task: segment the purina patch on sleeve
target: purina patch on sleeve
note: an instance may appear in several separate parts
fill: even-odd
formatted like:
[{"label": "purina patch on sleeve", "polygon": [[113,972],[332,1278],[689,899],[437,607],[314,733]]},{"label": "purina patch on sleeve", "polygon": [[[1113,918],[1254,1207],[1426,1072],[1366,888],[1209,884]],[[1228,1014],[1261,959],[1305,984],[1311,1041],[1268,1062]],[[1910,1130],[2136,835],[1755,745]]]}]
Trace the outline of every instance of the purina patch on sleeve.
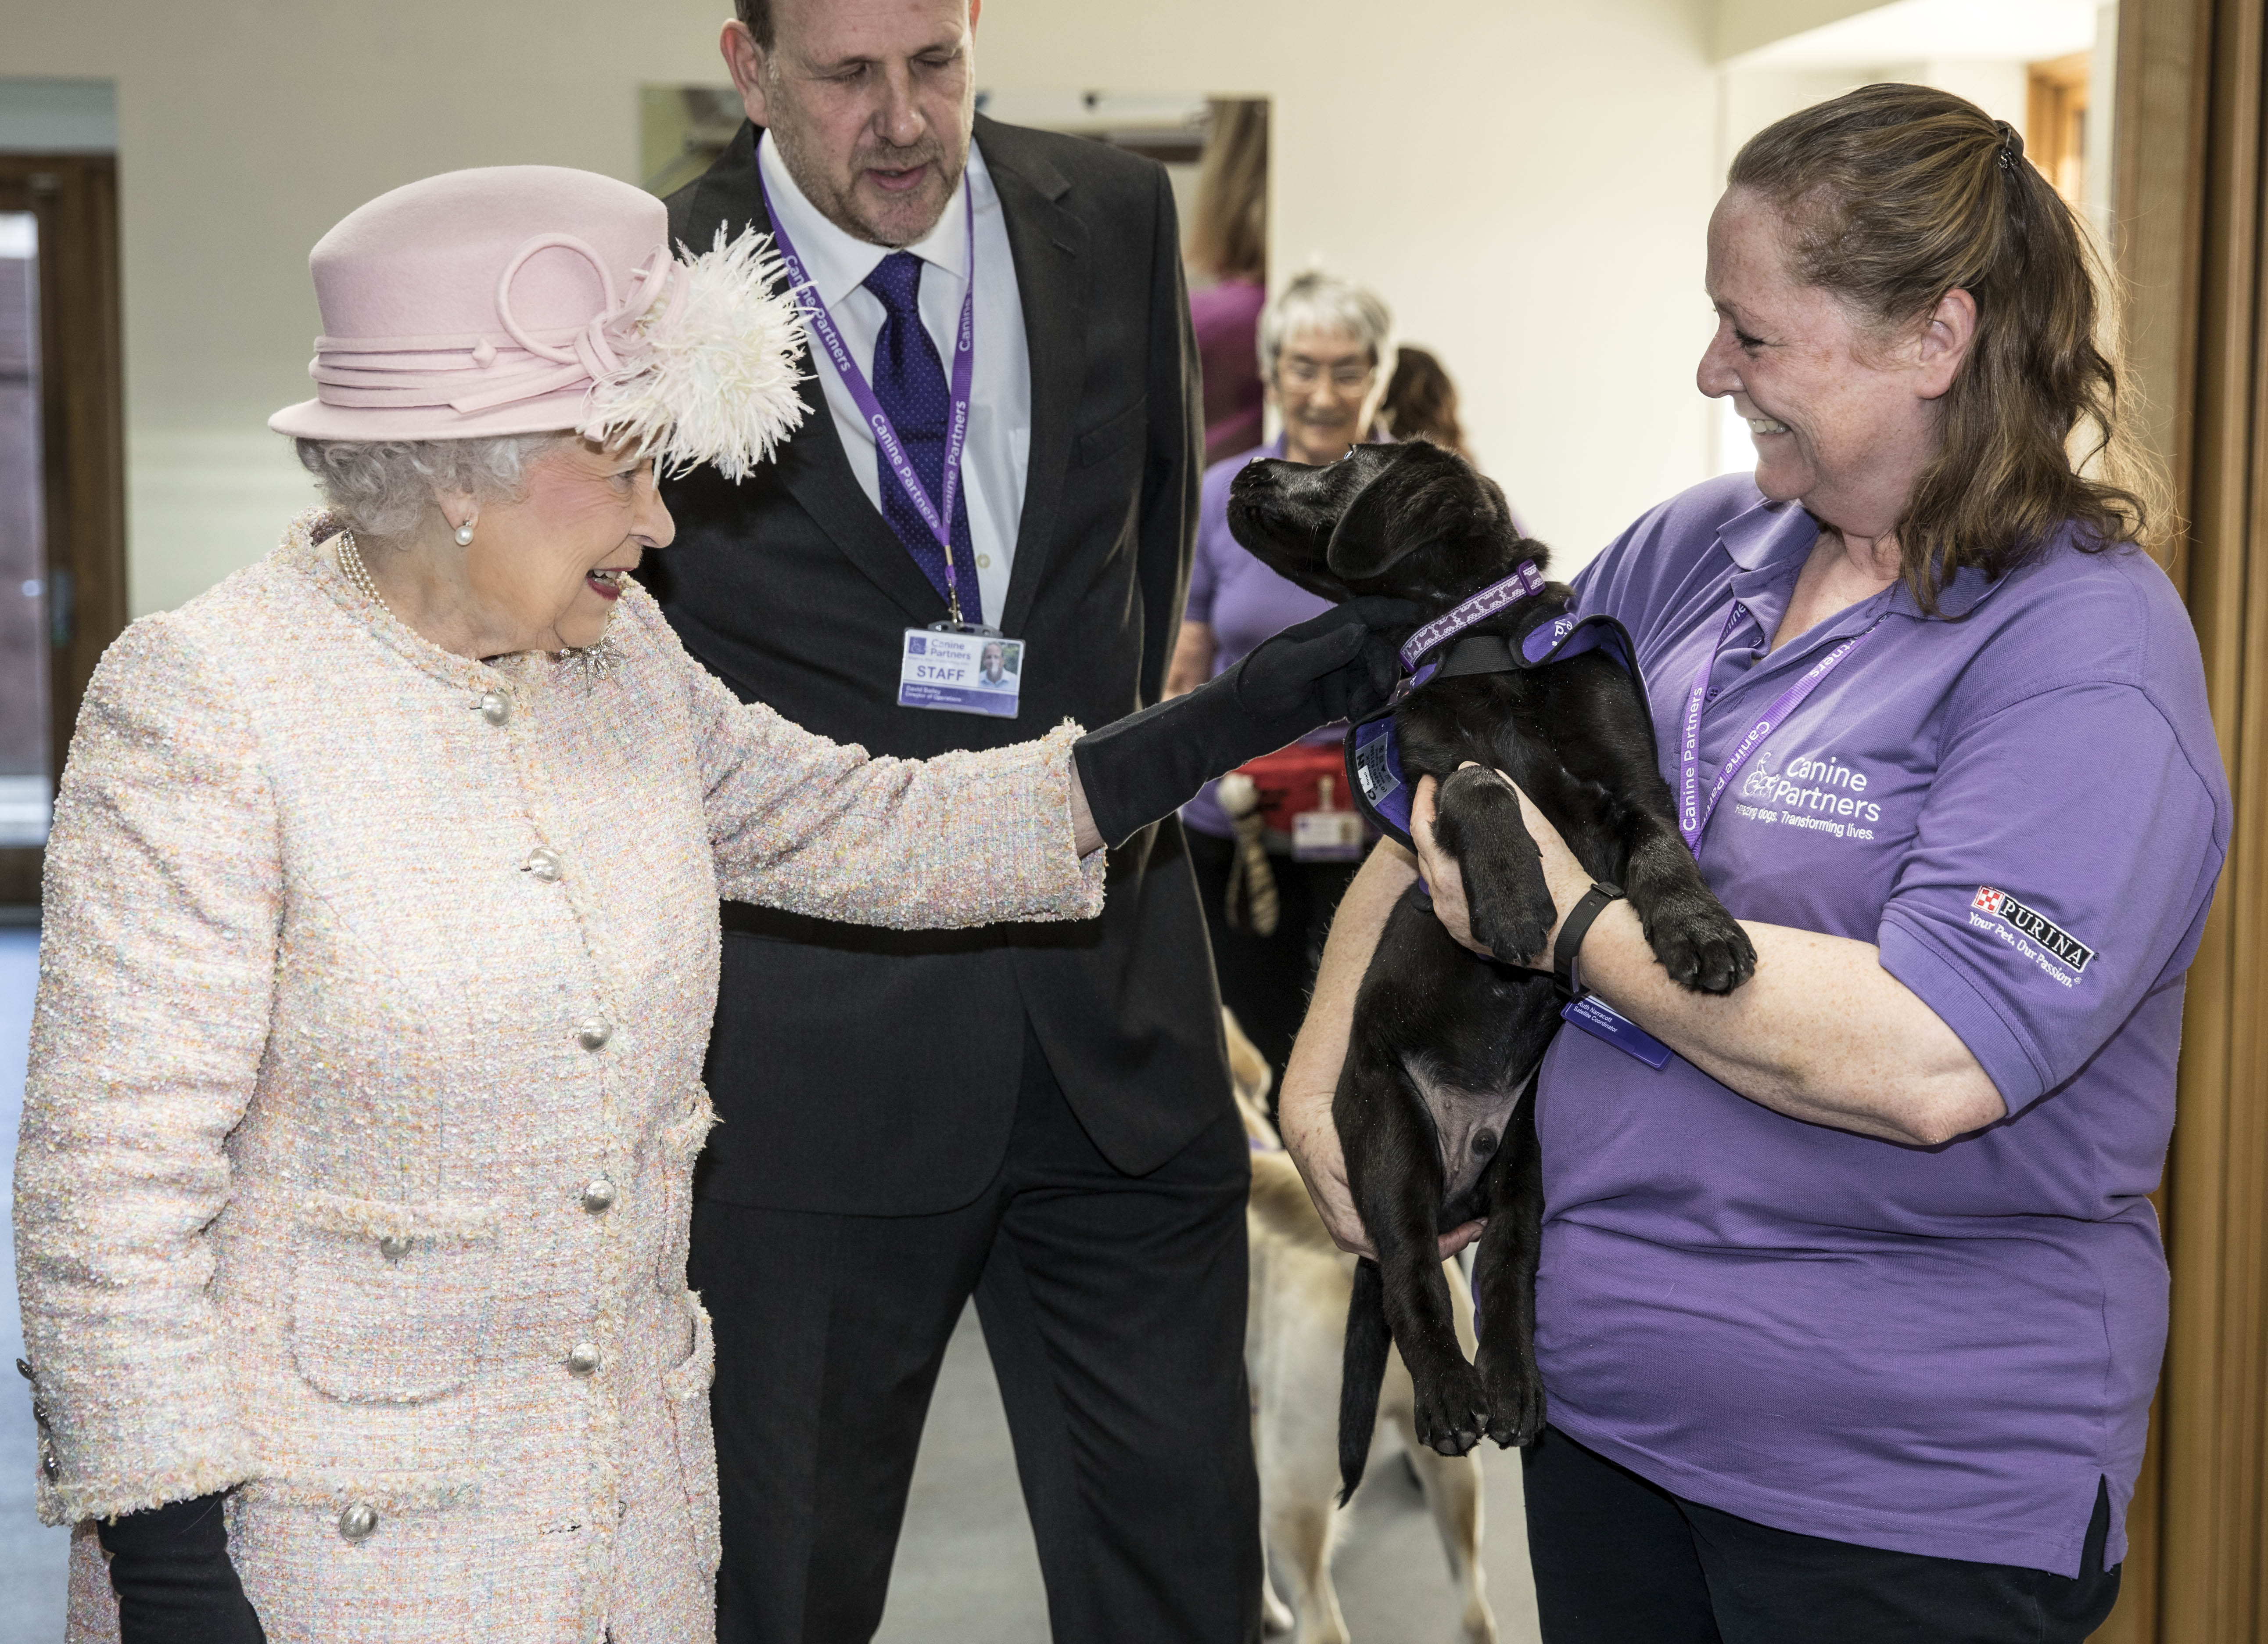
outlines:
[{"label": "purina patch on sleeve", "polygon": [[2019,947],[2036,949],[2029,956],[2047,960],[2067,968],[2073,977],[2081,975],[2096,953],[2036,910],[1999,888],[1979,885],[1970,904],[1970,924],[1984,929],[1995,930],[1991,921],[1977,916],[1992,915],[2006,932],[1995,932]]}]

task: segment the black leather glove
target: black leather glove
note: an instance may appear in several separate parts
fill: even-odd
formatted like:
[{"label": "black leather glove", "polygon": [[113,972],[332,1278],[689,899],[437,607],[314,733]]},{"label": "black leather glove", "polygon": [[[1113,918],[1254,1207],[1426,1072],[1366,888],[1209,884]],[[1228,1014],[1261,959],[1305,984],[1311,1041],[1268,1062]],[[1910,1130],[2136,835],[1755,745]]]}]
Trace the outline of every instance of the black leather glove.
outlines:
[{"label": "black leather glove", "polygon": [[225,1493],[217,1493],[120,1516],[97,1525],[101,1545],[110,1554],[109,1576],[117,1596],[122,1644],[265,1644],[265,1633],[229,1558],[223,1508]]},{"label": "black leather glove", "polygon": [[1415,604],[1381,596],[1364,596],[1278,632],[1204,687],[1127,717],[1078,740],[1073,751],[1091,813],[1101,838],[1115,845],[1192,798],[1205,782],[1333,721],[1362,718],[1386,704],[1399,676],[1398,645],[1421,615]]}]

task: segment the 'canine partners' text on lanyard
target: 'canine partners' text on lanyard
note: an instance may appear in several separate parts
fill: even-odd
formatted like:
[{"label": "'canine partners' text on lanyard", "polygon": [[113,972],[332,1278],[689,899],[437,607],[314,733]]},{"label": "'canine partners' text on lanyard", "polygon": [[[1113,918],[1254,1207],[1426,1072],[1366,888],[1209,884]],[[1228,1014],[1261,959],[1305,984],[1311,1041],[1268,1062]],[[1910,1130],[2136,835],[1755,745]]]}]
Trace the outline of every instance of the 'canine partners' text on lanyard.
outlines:
[{"label": "'canine partners' text on lanyard", "polygon": [[1869,638],[1881,618],[1859,633],[1834,646],[1771,702],[1726,758],[1705,800],[1700,793],[1698,747],[1701,714],[1711,678],[1724,645],[1741,619],[1750,615],[1743,603],[1735,601],[1717,643],[1703,663],[1690,692],[1683,718],[1680,753],[1680,780],[1677,796],[1679,828],[1689,847],[1697,857],[1703,835],[1723,794],[1743,763],[1774,730],[1778,729],[1817,686]]},{"label": "'canine partners' text on lanyard", "polygon": [[1004,689],[976,688],[981,667],[980,641],[995,631],[964,623],[950,526],[961,483],[961,466],[968,432],[972,399],[974,308],[976,284],[973,183],[965,170],[962,180],[968,249],[968,282],[956,332],[950,385],[951,410],[943,459],[941,496],[932,499],[864,372],[858,367],[770,200],[759,167],[758,181],[776,243],[800,308],[872,432],[887,464],[942,551],[950,620],[929,630],[908,629],[902,653],[900,704],[1014,718],[1020,680]]}]

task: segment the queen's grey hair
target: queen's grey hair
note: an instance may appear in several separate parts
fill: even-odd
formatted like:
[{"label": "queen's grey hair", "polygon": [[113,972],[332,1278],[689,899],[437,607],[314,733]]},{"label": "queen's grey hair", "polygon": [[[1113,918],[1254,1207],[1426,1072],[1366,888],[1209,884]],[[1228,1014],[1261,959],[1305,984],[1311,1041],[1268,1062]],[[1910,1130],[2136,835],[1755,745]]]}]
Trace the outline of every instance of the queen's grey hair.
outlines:
[{"label": "queen's grey hair", "polygon": [[352,529],[380,540],[413,533],[435,507],[438,490],[463,490],[480,499],[518,498],[529,460],[545,447],[569,436],[555,433],[538,434],[443,440],[365,442],[301,439],[294,441],[299,461],[315,476],[329,505]]},{"label": "queen's grey hair", "polygon": [[1297,276],[1267,303],[1259,321],[1257,344],[1262,381],[1273,384],[1280,350],[1290,335],[1304,330],[1337,330],[1352,335],[1371,350],[1379,381],[1390,380],[1396,356],[1391,313],[1381,299],[1366,288],[1329,274],[1312,270]]}]

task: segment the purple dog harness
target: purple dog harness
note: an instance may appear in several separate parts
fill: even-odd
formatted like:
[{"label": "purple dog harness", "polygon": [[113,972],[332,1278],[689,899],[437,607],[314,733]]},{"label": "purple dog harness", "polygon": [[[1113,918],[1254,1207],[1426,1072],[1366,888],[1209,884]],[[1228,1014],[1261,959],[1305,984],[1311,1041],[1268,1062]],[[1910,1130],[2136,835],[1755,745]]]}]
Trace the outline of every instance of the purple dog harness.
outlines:
[{"label": "purple dog harness", "polygon": [[1399,761],[1394,716],[1410,694],[1438,678],[1517,671],[1545,666],[1594,649],[1602,649],[1635,678],[1638,675],[1634,647],[1619,623],[1603,615],[1580,619],[1567,614],[1533,630],[1515,646],[1498,636],[1465,636],[1469,629],[1545,593],[1547,585],[1532,561],[1523,561],[1510,575],[1482,590],[1412,633],[1400,649],[1403,678],[1385,709],[1351,726],[1344,748],[1350,787],[1358,807],[1378,829],[1409,847],[1413,785]]}]

